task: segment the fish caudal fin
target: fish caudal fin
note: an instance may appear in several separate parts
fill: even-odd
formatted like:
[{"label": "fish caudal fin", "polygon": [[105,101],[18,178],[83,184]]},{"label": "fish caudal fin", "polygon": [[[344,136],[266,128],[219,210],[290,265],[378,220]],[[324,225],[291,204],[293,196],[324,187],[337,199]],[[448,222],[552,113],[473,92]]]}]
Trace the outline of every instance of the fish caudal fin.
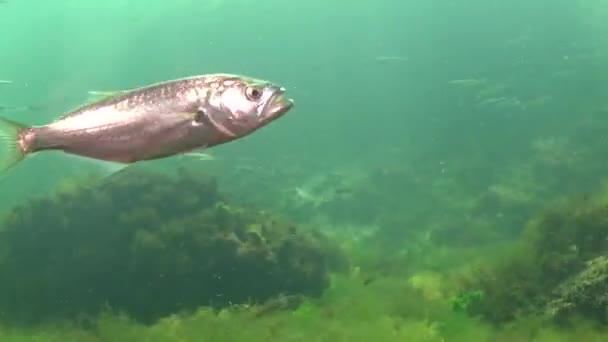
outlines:
[{"label": "fish caudal fin", "polygon": [[14,166],[25,157],[26,153],[22,149],[18,142],[20,133],[29,128],[22,124],[0,117],[0,173],[2,173]]}]

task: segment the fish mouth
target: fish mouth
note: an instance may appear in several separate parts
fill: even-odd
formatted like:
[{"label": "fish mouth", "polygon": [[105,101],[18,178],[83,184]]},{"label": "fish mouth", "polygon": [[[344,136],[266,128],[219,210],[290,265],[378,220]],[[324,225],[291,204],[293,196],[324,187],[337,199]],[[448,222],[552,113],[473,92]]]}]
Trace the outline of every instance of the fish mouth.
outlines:
[{"label": "fish mouth", "polygon": [[285,88],[280,88],[269,100],[264,111],[264,121],[268,121],[273,120],[280,117],[289,111],[294,105],[294,101],[290,98],[285,95]]}]

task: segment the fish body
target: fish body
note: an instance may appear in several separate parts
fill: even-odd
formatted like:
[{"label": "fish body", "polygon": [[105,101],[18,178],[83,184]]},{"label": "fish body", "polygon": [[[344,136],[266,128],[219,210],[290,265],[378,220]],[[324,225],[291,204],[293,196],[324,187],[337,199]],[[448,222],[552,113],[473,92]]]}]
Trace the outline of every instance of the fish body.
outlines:
[{"label": "fish body", "polygon": [[193,150],[208,148],[244,137],[280,117],[293,107],[293,101],[286,96],[285,89],[270,82],[243,76],[224,74],[210,74],[163,82],[136,89],[118,92],[101,100],[85,105],[66,114],[48,125],[31,127],[5,119],[0,119],[0,148],[5,155],[0,155],[0,170],[9,168],[29,154],[51,150],[59,150],[66,153],[100,160],[128,164],[140,161],[157,159],[185,153]]}]

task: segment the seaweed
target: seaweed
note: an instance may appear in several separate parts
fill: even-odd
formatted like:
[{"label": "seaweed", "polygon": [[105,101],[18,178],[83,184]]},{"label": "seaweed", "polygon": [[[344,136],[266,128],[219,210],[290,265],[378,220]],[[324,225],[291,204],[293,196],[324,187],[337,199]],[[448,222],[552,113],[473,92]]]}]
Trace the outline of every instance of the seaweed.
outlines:
[{"label": "seaweed", "polygon": [[[535,315],[557,318],[584,316],[601,321],[605,320],[604,313],[597,309],[597,305],[591,310],[584,300],[590,296],[590,289],[603,289],[607,286],[601,273],[591,281],[589,275],[596,275],[601,263],[589,263],[608,251],[608,242],[606,232],[608,228],[608,210],[605,204],[588,197],[580,197],[567,200],[548,208],[537,217],[531,220],[510,256],[500,261],[480,265],[463,283],[463,295],[472,291],[480,291],[484,297],[467,307],[468,312],[497,324],[512,321],[523,315]],[[598,292],[594,297],[602,298]],[[567,306],[570,310],[561,310]],[[559,315],[550,313],[559,311]],[[571,301],[579,301],[575,305]]]},{"label": "seaweed", "polygon": [[176,177],[152,172],[125,172],[107,180],[98,186],[79,187],[44,198],[34,200],[15,208],[2,225],[0,244],[0,308],[4,320],[19,323],[30,323],[67,318],[85,321],[105,310],[123,312],[141,322],[149,323],[171,314],[206,306],[216,309],[243,303],[262,303],[280,295],[320,296],[329,283],[329,273],[341,254],[324,236],[309,229],[303,229],[272,213],[232,205],[220,192],[213,178],[183,170]]}]

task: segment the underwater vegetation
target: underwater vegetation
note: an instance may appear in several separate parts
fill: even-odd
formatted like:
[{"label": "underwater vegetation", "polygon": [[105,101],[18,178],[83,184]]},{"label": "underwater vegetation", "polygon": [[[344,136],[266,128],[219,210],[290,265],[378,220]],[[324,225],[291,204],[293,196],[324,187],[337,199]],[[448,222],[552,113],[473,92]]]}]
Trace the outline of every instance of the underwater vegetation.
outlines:
[{"label": "underwater vegetation", "polygon": [[551,321],[563,323],[577,317],[584,317],[603,324],[608,323],[608,300],[606,296],[608,288],[608,262],[605,256],[608,251],[608,203],[601,194],[595,198],[587,197],[566,200],[548,208],[537,217],[530,221],[511,255],[498,261],[479,266],[468,279],[464,280],[466,291],[462,292],[456,303],[474,316],[479,316],[496,324],[512,321],[524,315],[535,315]]},{"label": "underwater vegetation", "polygon": [[[441,163],[410,157],[379,165],[328,167],[316,172],[292,162],[273,168],[252,162],[226,168],[238,170],[238,177],[228,177],[220,169],[221,193],[214,179],[204,175],[215,165],[206,164],[193,171],[194,165],[173,177],[159,173],[129,172],[110,179],[98,187],[71,187],[56,195],[31,202],[16,209],[1,226],[0,280],[0,323],[29,322],[74,318],[64,325],[0,326],[0,340],[91,341],[233,341],[250,340],[315,341],[339,340],[416,341],[506,341],[605,340],[606,334],[587,321],[574,321],[578,315],[604,324],[607,301],[606,297],[605,201],[588,199],[571,200],[537,214],[546,199],[594,188],[604,168],[591,144],[586,128],[576,140],[542,137],[531,143],[528,158],[490,166],[477,149]],[[546,323],[546,319],[575,322],[567,331]],[[352,275],[329,277],[333,270],[343,269],[349,261]],[[508,251],[522,232],[515,250],[505,255],[494,243]],[[224,183],[231,183],[234,195],[226,196]],[[455,276],[464,270],[466,278],[457,284]],[[470,265],[482,259],[481,267]],[[278,211],[290,219],[278,218]]]},{"label": "underwater vegetation", "polygon": [[[606,303],[599,294],[606,285],[603,260],[606,202],[602,197],[570,200],[533,215],[544,198],[552,197],[560,178],[544,177],[544,162],[525,161],[473,187],[478,178],[470,175],[470,184],[462,180],[482,162],[470,159],[453,168],[450,175],[438,175],[431,165],[373,167],[352,177],[337,173],[323,173],[300,189],[299,203],[283,201],[284,212],[259,210],[267,205],[225,195],[213,178],[205,176],[208,166],[196,168],[192,165],[175,175],[134,171],[111,178],[98,187],[69,187],[56,195],[31,202],[13,211],[3,225],[0,243],[0,280],[0,297],[1,323],[26,322],[74,318],[66,323],[21,327],[0,326],[0,339],[8,341],[36,340],[55,341],[298,341],[357,340],[396,341],[508,341],[605,340],[606,332],[586,321],[577,321],[566,330],[545,322],[546,318],[573,321],[579,314],[601,322]],[[496,242],[509,252],[514,239],[523,231],[515,250],[505,255],[497,251]],[[349,261],[351,274],[329,277],[333,270],[343,270]],[[284,186],[278,179],[274,179],[275,190]],[[287,198],[270,196],[267,203]],[[279,218],[276,213],[286,214],[290,219]],[[456,278],[464,270],[466,279]],[[477,259],[485,262],[476,268]]]},{"label": "underwater vegetation", "polygon": [[108,179],[98,186],[84,186],[61,192],[47,198],[36,199],[16,208],[2,224],[0,244],[0,308],[3,320],[24,323],[70,318],[85,320],[107,310],[122,312],[140,322],[151,322],[165,316],[206,306],[216,309],[232,305],[262,303],[277,297],[319,296],[328,286],[329,273],[341,253],[320,234],[308,229],[301,229],[288,221],[270,213],[231,205],[219,191],[213,178],[183,170],[175,176],[143,171],[124,172]]}]

